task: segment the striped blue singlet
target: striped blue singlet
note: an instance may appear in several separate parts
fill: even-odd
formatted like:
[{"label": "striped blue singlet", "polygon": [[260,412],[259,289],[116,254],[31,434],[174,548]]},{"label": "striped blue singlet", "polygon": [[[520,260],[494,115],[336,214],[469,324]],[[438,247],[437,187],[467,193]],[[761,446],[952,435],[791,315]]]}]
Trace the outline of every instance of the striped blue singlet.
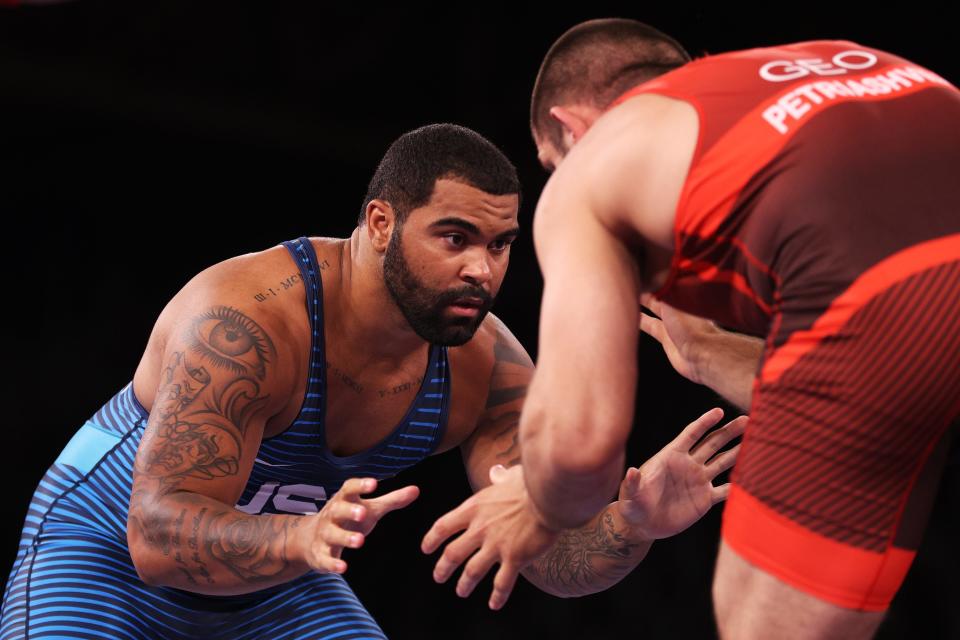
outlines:
[{"label": "striped blue singlet", "polygon": [[[126,523],[131,491],[133,461],[149,416],[134,395],[131,382],[115,395],[77,432],[41,480],[28,511],[17,555],[6,586],[0,623],[0,640],[19,638],[182,639],[238,640],[269,637],[273,640],[384,638],[383,633],[340,575],[309,573],[286,584],[239,596],[206,596],[172,588],[147,586],[137,576],[127,546]],[[249,514],[280,513],[315,514],[347,478],[361,476],[388,478],[431,454],[441,440],[447,419],[450,387],[446,348],[431,346],[423,383],[406,416],[388,437],[367,451],[344,457],[336,456],[327,449],[324,425],[326,378],[321,279],[316,254],[308,238],[283,243],[300,269],[312,334],[309,380],[301,411],[288,430],[261,443],[254,466],[237,508]]]}]

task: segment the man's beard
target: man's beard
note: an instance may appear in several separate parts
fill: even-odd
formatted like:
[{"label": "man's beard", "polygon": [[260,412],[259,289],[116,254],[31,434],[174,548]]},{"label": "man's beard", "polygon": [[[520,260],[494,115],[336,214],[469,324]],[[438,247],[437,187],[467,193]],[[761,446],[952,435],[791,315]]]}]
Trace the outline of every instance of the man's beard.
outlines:
[{"label": "man's beard", "polygon": [[[444,346],[461,346],[470,340],[493,304],[494,298],[480,287],[468,285],[443,291],[429,288],[422,284],[410,269],[403,254],[401,239],[401,226],[396,226],[385,253],[383,268],[385,284],[392,298],[413,330],[423,339],[432,344]],[[444,313],[448,306],[464,298],[475,298],[482,301],[475,317],[446,317]]]}]

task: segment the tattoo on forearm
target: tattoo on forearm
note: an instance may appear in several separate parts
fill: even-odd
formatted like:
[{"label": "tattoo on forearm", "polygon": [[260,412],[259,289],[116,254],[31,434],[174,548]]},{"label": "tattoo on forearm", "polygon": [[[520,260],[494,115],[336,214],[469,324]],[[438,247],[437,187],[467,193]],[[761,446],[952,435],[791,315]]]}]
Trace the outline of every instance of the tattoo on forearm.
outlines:
[{"label": "tattoo on forearm", "polygon": [[592,587],[605,586],[619,580],[633,569],[636,561],[631,557],[639,544],[629,542],[624,534],[616,530],[614,517],[607,506],[594,524],[563,533],[554,547],[531,567],[545,582],[560,592],[576,595],[591,591]]},{"label": "tattoo on forearm", "polygon": [[239,578],[247,582],[258,582],[270,579],[281,573],[289,567],[286,548],[288,531],[287,520],[277,521],[269,517],[239,515],[235,513],[224,512],[211,517],[205,533],[205,548],[209,556],[213,558]]}]

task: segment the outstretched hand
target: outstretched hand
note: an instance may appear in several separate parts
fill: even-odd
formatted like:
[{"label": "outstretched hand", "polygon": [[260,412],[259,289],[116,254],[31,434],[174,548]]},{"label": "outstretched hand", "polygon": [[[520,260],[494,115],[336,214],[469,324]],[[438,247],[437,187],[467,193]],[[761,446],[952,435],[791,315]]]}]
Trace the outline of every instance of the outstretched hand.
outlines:
[{"label": "outstretched hand", "polygon": [[713,481],[719,474],[731,468],[736,460],[740,444],[724,452],[717,453],[727,444],[744,433],[748,418],[740,416],[703,438],[706,433],[723,418],[723,410],[716,408],[704,414],[685,428],[676,438],[639,468],[629,468],[621,484],[619,496],[621,514],[645,539],[652,540],[673,536],[689,527],[707,513],[712,506],[726,499],[729,492],[729,483],[714,487]]},{"label": "outstretched hand", "polygon": [[319,513],[305,517],[301,526],[297,528],[299,534],[296,540],[308,566],[315,571],[323,573],[343,573],[347,567],[346,562],[340,557],[344,548],[359,548],[382,517],[390,512],[407,506],[417,498],[420,490],[415,486],[408,486],[374,498],[361,497],[377,488],[377,480],[373,478],[351,478],[344,483],[339,491],[328,500]]},{"label": "outstretched hand", "polygon": [[444,583],[462,563],[466,562],[455,590],[460,597],[467,597],[496,563],[500,565],[495,577],[489,604],[491,609],[499,609],[505,604],[515,584],[519,572],[551,547],[559,533],[544,526],[536,514],[527,493],[521,467],[516,465],[508,470],[498,464],[490,469],[491,485],[478,492],[455,509],[437,520],[425,536],[421,546],[424,553],[432,553],[454,534],[463,531],[460,536],[448,544],[436,564],[433,576],[438,583]]}]

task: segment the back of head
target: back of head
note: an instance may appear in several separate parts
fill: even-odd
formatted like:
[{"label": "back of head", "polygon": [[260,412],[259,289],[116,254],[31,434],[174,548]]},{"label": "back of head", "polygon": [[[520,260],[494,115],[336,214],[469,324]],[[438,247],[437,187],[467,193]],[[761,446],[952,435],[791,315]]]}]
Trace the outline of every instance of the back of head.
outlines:
[{"label": "back of head", "polygon": [[564,33],[552,46],[546,55],[538,74],[531,99],[531,129],[535,134],[550,140],[557,148],[561,148],[561,131],[559,125],[551,119],[549,111],[552,106],[576,103],[588,104],[603,110],[630,88],[681,66],[690,60],[689,54],[674,39],[647,25],[633,20],[612,18],[593,20],[581,23]]},{"label": "back of head", "polygon": [[452,124],[432,124],[407,132],[390,145],[370,182],[358,222],[363,225],[367,206],[374,198],[388,201],[396,213],[398,222],[402,223],[410,211],[429,203],[436,181],[442,178],[457,180],[492,195],[520,194],[520,186],[515,167],[499,149],[484,137],[468,128]]}]

